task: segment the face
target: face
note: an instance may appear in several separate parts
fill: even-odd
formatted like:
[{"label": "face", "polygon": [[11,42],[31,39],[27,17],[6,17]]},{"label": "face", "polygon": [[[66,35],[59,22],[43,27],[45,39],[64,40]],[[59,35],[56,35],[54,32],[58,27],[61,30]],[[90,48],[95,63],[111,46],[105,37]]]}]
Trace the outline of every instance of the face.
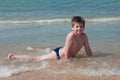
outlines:
[{"label": "face", "polygon": [[73,31],[75,35],[81,35],[83,33],[84,29],[84,28],[83,24],[77,22],[73,22],[73,24],[72,31]]}]

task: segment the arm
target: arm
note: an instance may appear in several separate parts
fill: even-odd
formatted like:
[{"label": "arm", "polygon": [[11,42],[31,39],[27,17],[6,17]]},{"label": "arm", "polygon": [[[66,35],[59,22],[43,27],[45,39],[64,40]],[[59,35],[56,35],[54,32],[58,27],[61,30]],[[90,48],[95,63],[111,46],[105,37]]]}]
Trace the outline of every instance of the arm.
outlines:
[{"label": "arm", "polygon": [[64,54],[66,61],[70,56],[70,51],[72,44],[72,34],[70,32],[66,38],[66,40],[64,48]]},{"label": "arm", "polygon": [[84,41],[85,39],[84,46],[87,56],[92,56],[92,52],[90,47],[89,44],[87,35],[85,33]]}]

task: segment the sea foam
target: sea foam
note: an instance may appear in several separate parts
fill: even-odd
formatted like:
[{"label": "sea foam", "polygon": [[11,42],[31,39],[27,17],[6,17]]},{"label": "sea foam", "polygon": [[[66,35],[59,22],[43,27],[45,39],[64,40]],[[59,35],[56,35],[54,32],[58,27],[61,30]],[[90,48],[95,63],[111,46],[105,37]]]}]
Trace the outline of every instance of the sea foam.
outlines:
[{"label": "sea foam", "polygon": [[18,67],[12,66],[7,66],[1,65],[0,68],[0,78],[4,77],[8,77],[13,75],[14,74],[18,74],[18,73],[27,71],[38,70],[46,68],[50,67],[49,66],[49,62],[45,61],[42,61],[41,64],[41,66],[34,65],[28,66],[30,65],[24,65],[24,64]]},{"label": "sea foam", "polygon": [[29,68],[24,66],[23,66],[16,68],[13,69],[6,66],[0,66],[0,78],[3,77],[8,77],[12,75],[13,74],[20,73],[18,72],[23,72],[29,70]]},{"label": "sea foam", "polygon": [[[37,20],[0,20],[0,24],[36,24],[34,23],[41,24],[48,24],[61,23],[70,23],[71,19],[67,18],[62,18],[60,19],[51,19]],[[106,22],[119,22],[120,21],[120,17],[119,16],[117,17],[102,17],[98,18],[100,17],[92,18],[88,18],[84,19],[88,22],[95,23],[99,23],[103,22],[101,23]]]},{"label": "sea foam", "polygon": [[99,18],[87,19],[87,21],[94,22],[104,22],[111,21],[109,22],[116,21],[120,21],[120,17],[102,17],[104,18]]}]

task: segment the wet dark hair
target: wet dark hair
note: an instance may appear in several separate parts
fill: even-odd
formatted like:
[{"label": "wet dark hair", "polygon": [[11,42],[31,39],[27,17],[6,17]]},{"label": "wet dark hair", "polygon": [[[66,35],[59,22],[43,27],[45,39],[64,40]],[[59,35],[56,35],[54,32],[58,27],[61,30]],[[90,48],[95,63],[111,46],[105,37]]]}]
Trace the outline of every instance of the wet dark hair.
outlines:
[{"label": "wet dark hair", "polygon": [[84,28],[85,28],[85,22],[84,18],[83,18],[80,16],[73,16],[72,21],[71,19],[72,27],[74,26],[73,22],[75,22],[82,23]]}]

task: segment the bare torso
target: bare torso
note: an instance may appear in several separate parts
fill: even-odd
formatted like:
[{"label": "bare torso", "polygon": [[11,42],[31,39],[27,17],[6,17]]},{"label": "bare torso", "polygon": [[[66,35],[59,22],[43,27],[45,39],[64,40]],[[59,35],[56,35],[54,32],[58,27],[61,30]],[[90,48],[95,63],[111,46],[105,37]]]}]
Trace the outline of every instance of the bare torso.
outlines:
[{"label": "bare torso", "polygon": [[[72,37],[71,42],[72,42],[71,46],[69,50],[69,58],[74,57],[75,57],[75,56],[80,50],[83,46],[84,44],[84,38],[85,34],[84,33],[79,36],[72,35]],[[65,46],[59,50],[61,51],[59,52],[61,57],[64,57],[65,55],[65,51],[64,53]],[[70,34],[71,34],[71,33],[70,32]]]}]

